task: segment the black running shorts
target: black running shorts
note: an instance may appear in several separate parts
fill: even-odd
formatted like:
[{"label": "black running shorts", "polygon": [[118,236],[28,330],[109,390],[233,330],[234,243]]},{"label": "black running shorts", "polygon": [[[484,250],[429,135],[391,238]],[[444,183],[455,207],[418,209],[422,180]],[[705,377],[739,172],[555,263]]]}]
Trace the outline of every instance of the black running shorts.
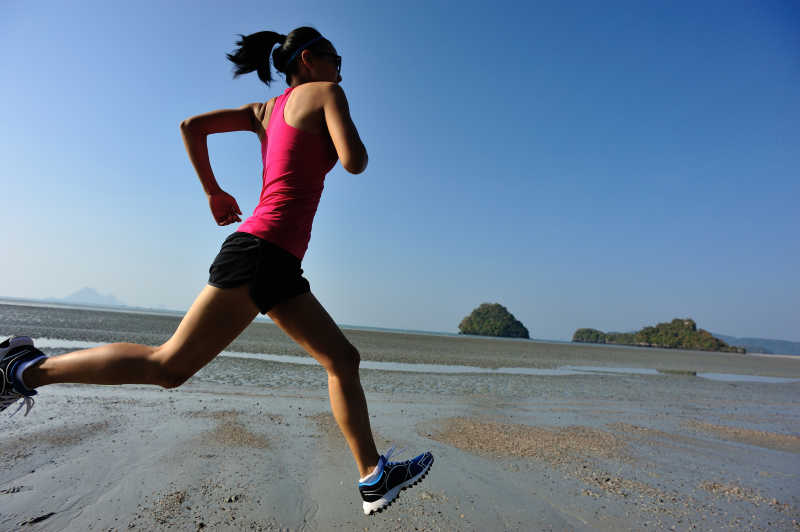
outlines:
[{"label": "black running shorts", "polygon": [[223,243],[220,250],[209,270],[209,285],[219,288],[232,288],[246,284],[250,285],[250,295],[262,314],[266,314],[273,306],[296,296],[310,291],[309,282],[302,276],[301,261],[289,252],[276,245],[248,233],[234,232]]}]

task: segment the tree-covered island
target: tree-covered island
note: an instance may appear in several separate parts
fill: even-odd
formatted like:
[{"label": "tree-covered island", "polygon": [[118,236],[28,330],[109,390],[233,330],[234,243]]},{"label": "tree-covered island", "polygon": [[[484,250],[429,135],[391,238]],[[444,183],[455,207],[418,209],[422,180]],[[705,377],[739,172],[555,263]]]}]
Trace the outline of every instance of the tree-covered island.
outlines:
[{"label": "tree-covered island", "polygon": [[680,349],[743,353],[747,352],[743,347],[731,346],[702,329],[698,330],[695,321],[691,319],[676,318],[670,322],[660,323],[655,326],[648,326],[636,332],[630,333],[609,332],[605,333],[596,329],[586,328],[578,329],[574,334],[572,342],[615,344]]},{"label": "tree-covered island", "polygon": [[495,303],[483,303],[468,316],[463,319],[459,325],[459,334],[465,334],[487,336],[521,338],[530,339],[528,329],[519,321],[502,305]]}]

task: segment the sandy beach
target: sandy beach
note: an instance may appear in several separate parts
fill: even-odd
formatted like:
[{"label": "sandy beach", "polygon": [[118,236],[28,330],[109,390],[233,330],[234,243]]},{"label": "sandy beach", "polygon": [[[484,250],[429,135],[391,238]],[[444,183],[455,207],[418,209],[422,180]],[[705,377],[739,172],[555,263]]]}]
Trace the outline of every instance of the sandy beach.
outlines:
[{"label": "sandy beach", "polygon": [[[132,385],[118,387],[59,385],[42,388],[30,416],[0,417],[0,530],[477,530],[799,530],[800,513],[800,381],[776,383],[716,380],[699,376],[703,372],[800,378],[800,359],[347,330],[365,360],[410,363],[422,362],[489,367],[558,368],[568,365],[662,369],[652,374],[598,372],[550,376],[502,373],[448,374],[361,369],[379,449],[393,445],[406,450],[401,459],[430,448],[436,460],[430,474],[383,513],[364,517],[356,485],[355,465],[329,411],[324,370],[317,366],[220,356],[183,386],[174,390]],[[71,342],[121,340],[158,342],[172,323],[143,322],[140,332],[123,330],[114,316],[79,314],[62,336]],[[299,356],[299,350],[270,324],[254,324],[229,349]],[[60,315],[50,310],[39,320],[51,322]],[[35,331],[36,316],[22,316]],[[68,349],[50,347],[48,355]]]},{"label": "sandy beach", "polygon": [[[800,519],[799,384],[720,383],[679,376],[615,376],[525,377],[532,389],[529,397],[499,393],[442,394],[374,391],[382,371],[364,371],[374,427],[380,447],[393,443],[412,452],[430,448],[437,458],[430,475],[385,512],[368,518],[361,513],[352,460],[330,415],[324,390],[226,386],[198,380],[172,391],[136,386],[112,387],[60,385],[44,390],[30,416],[2,420],[0,475],[1,530],[618,530],[667,529],[792,530]],[[405,373],[406,380],[422,379],[421,375]],[[242,361],[218,359],[219,364],[236,364]],[[506,381],[518,376],[492,376]]]}]

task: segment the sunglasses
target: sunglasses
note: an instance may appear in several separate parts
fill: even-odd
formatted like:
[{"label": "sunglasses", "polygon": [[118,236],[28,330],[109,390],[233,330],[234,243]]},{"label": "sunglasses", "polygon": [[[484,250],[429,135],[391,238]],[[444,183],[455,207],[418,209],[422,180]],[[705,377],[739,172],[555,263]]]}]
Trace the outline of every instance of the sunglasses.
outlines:
[{"label": "sunglasses", "polygon": [[322,53],[318,55],[320,55],[334,58],[334,61],[337,69],[337,73],[341,75],[341,66],[342,60],[341,56],[338,55],[333,53],[327,52],[329,53]]}]

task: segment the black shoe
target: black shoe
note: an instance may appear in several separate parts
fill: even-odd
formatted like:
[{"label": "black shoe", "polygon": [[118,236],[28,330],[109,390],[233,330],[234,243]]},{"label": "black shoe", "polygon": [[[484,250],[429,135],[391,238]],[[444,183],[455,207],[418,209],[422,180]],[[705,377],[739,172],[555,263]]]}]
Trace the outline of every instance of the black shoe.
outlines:
[{"label": "black shoe", "polygon": [[30,361],[36,361],[46,358],[44,354],[34,347],[31,338],[24,336],[14,336],[0,343],[0,412],[21,399],[24,401],[14,413],[18,413],[22,406],[26,406],[25,416],[29,413],[34,404],[33,396],[38,393],[34,390],[29,389],[16,379],[15,372],[19,363]]},{"label": "black shoe", "polygon": [[394,450],[393,446],[385,455],[380,457],[378,467],[381,472],[376,480],[365,482],[359,482],[358,486],[363,502],[363,509],[365,514],[369,515],[375,512],[379,512],[390,505],[398,496],[400,491],[412,486],[424,478],[431,467],[434,460],[433,456],[429,451],[403,462],[387,462]]}]

